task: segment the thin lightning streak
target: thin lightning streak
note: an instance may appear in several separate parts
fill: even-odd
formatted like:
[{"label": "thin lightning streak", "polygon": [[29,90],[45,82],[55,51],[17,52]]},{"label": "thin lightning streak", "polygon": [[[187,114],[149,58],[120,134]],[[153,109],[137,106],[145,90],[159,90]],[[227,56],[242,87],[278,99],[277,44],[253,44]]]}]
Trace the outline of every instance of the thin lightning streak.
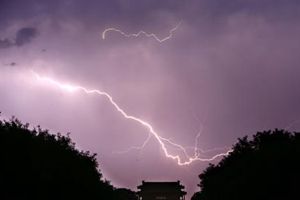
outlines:
[{"label": "thin lightning streak", "polygon": [[102,33],[102,39],[105,40],[106,38],[106,34],[113,31],[119,33],[125,37],[129,38],[132,37],[138,37],[143,34],[144,35],[147,37],[151,38],[151,37],[155,39],[157,42],[162,43],[172,38],[173,36],[173,32],[177,30],[181,24],[181,22],[179,22],[174,28],[169,31],[169,35],[166,37],[161,39],[158,37],[153,33],[148,33],[142,30],[137,33],[129,34],[128,34],[124,32],[119,29],[115,28],[109,28],[105,29]]},{"label": "thin lightning streak", "polygon": [[[197,152],[198,151],[203,154],[210,153],[208,152],[220,151],[224,151],[226,149],[231,149],[229,147],[225,146],[223,147],[218,147],[210,149],[205,150],[200,148],[197,148]],[[198,154],[199,156],[199,153]]]},{"label": "thin lightning streak", "polygon": [[197,134],[195,138],[194,151],[194,157],[198,157],[199,155],[199,151],[198,153],[199,149],[201,153],[203,153],[202,148],[201,150],[198,146],[199,139],[202,133],[204,127],[203,124],[199,118],[195,113],[194,116],[196,120],[197,120],[200,125],[200,129]]},{"label": "thin lightning streak", "polygon": [[186,158],[187,159],[191,158],[190,157],[187,152],[185,148],[182,146],[178,144],[173,142],[169,139],[164,138],[160,137],[161,140],[165,141],[175,147],[181,150],[182,150],[182,151],[184,154]]},{"label": "thin lightning streak", "polygon": [[153,134],[149,133],[147,138],[146,139],[143,143],[142,145],[138,146],[133,146],[126,150],[122,151],[118,151],[112,152],[118,154],[122,154],[130,152],[132,150],[140,150],[144,149],[146,145],[147,145],[150,140],[152,136],[152,135]]},{"label": "thin lightning streak", "polygon": [[[199,141],[201,134],[202,136],[203,128],[204,128],[202,124],[203,123],[200,123],[201,125],[200,129],[197,134],[195,138],[195,143],[194,147],[185,147],[188,148],[193,148],[194,150],[194,157],[197,157],[201,155],[199,154],[205,154],[210,152],[219,151],[224,151],[226,149],[231,149],[228,147],[218,147],[204,150],[204,149],[199,148]],[[201,121],[198,118],[197,116],[198,121]]]},{"label": "thin lightning streak", "polygon": [[288,130],[292,128],[300,122],[300,119],[298,119],[291,122],[291,123],[287,125],[284,129]]},{"label": "thin lightning streak", "polygon": [[199,150],[198,146],[199,136],[200,138],[203,128],[203,126],[201,126],[201,129],[198,133],[195,139],[194,155],[194,157],[198,157],[199,155],[198,148]]},{"label": "thin lightning streak", "polygon": [[144,121],[141,119],[128,114],[119,106],[107,92],[105,92],[95,89],[88,89],[84,87],[80,86],[78,86],[62,83],[51,78],[47,77],[43,77],[36,73],[37,72],[32,71],[35,77],[38,81],[42,81],[55,86],[59,88],[68,92],[72,92],[81,91],[87,94],[94,94],[105,97],[112,105],[116,110],[118,112],[125,118],[136,122],[145,127],[152,135],[157,141],[160,145],[161,148],[163,152],[166,157],[176,161],[178,165],[182,166],[184,165],[188,165],[194,162],[195,161],[212,161],[220,157],[222,157],[228,155],[232,150],[223,153],[217,154],[212,157],[208,158],[202,158],[197,155],[196,155],[192,157],[188,157],[187,161],[182,161],[182,160],[179,155],[172,155],[168,150],[165,142],[167,142],[178,148],[182,149],[184,153],[186,152],[184,147],[178,144],[174,143],[167,139],[160,136],[148,122]]},{"label": "thin lightning streak", "polygon": [[[187,149],[194,149],[194,157],[199,157],[201,153],[202,154],[206,154],[210,152],[223,151],[230,149],[229,147],[218,147],[210,149],[207,149],[205,150],[198,147],[198,142],[199,138],[201,135],[202,130],[200,130],[196,136],[195,141],[195,146],[182,147],[182,146],[175,143],[170,140],[172,139],[160,138],[170,144],[172,146],[181,150],[186,158],[187,160],[190,157],[188,151],[187,153]],[[143,150],[148,143],[152,135],[150,132],[148,136],[141,146],[133,146],[131,147],[126,150],[120,151],[115,151],[112,153],[119,154],[124,154],[129,152],[133,150],[137,150],[139,151]]]},{"label": "thin lightning streak", "polygon": [[192,148],[194,149],[194,156],[195,158],[200,156],[200,154],[205,154],[210,152],[219,151],[224,151],[226,149],[231,149],[227,147],[224,147],[220,148],[220,147],[204,150],[198,147],[198,142],[203,130],[203,126],[201,124],[201,128],[200,130],[197,134],[195,138],[195,143],[194,147],[184,147],[173,142],[169,139],[161,138],[163,140],[175,147],[181,150],[184,154],[187,159],[191,158],[190,157],[187,151],[187,149]]}]

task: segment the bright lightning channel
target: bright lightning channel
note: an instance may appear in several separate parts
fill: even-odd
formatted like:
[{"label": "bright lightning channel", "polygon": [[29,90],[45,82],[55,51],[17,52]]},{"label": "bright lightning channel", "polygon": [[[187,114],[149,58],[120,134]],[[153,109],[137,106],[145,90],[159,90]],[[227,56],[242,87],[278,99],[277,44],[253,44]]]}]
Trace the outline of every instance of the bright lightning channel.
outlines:
[{"label": "bright lightning channel", "polygon": [[[156,139],[160,146],[163,152],[166,157],[176,161],[179,166],[189,165],[195,161],[212,161],[218,158],[228,155],[232,151],[231,149],[226,152],[220,153],[213,156],[209,158],[201,158],[198,152],[193,155],[195,156],[189,156],[186,151],[184,147],[178,144],[173,142],[169,139],[164,138],[157,133],[154,129],[151,124],[139,118],[126,113],[113,99],[111,95],[106,92],[95,89],[89,89],[82,86],[79,86],[68,84],[63,83],[49,77],[41,76],[37,72],[32,71],[33,74],[37,81],[40,81],[57,87],[64,91],[69,92],[74,92],[79,91],[83,92],[87,94],[94,94],[105,97],[111,104],[115,109],[118,112],[126,119],[134,121],[143,126],[149,131],[149,135],[146,140],[141,147],[135,147],[138,148],[142,148],[145,146],[152,136]],[[167,148],[167,144],[171,145],[179,149],[185,154],[186,160],[182,160],[179,155],[174,155],[169,152]],[[197,140],[198,138],[200,136],[197,136]]]},{"label": "bright lightning channel", "polygon": [[181,24],[181,22],[179,22],[176,26],[169,31],[169,35],[165,37],[160,39],[156,34],[152,33],[148,33],[142,30],[136,33],[130,34],[126,33],[119,29],[115,28],[109,28],[105,29],[102,33],[102,39],[105,40],[106,38],[106,34],[110,32],[117,32],[124,36],[125,37],[129,38],[132,37],[138,37],[143,34],[144,35],[147,37],[151,38],[151,37],[155,39],[157,42],[162,43],[172,38],[173,36],[173,32],[177,30]]}]

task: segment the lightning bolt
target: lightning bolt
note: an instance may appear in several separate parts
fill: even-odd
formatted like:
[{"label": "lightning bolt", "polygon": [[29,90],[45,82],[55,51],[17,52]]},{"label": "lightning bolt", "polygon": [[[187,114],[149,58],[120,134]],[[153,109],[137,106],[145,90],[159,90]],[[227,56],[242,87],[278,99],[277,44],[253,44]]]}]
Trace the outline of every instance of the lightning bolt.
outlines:
[{"label": "lightning bolt", "polygon": [[[49,77],[41,76],[37,72],[32,71],[33,74],[37,81],[46,83],[57,87],[64,91],[69,92],[82,92],[86,94],[93,94],[101,96],[107,99],[117,112],[118,112],[125,118],[133,121],[139,124],[144,127],[150,132],[148,137],[141,147],[135,147],[138,148],[143,148],[147,143],[150,139],[150,137],[154,137],[160,146],[163,152],[166,157],[176,161],[179,166],[189,165],[195,161],[212,161],[218,158],[228,155],[232,151],[231,149],[226,152],[220,153],[213,156],[209,158],[201,158],[199,154],[196,151],[198,149],[195,149],[195,154],[192,157],[187,154],[186,149],[182,146],[178,144],[173,142],[169,139],[160,136],[158,132],[155,131],[151,124],[139,118],[126,113],[114,100],[111,95],[106,92],[95,89],[89,89],[82,86],[63,83]],[[183,160],[178,154],[174,155],[169,152],[167,148],[167,144],[171,145],[179,149],[183,152],[187,159]]]},{"label": "lightning bolt", "polygon": [[115,151],[111,153],[118,154],[124,154],[129,152],[133,150],[137,150],[139,151],[145,148],[145,147],[148,143],[150,140],[152,136],[152,135],[153,134],[149,133],[147,138],[146,139],[143,143],[142,145],[138,146],[133,146],[127,149],[128,150],[119,151]]},{"label": "lightning bolt", "polygon": [[289,130],[293,128],[294,128],[295,125],[299,124],[300,120],[300,119],[296,119],[298,120],[295,120],[288,124],[284,129]]},{"label": "lightning bolt", "polygon": [[169,31],[169,35],[165,37],[160,39],[160,38],[153,33],[148,33],[142,30],[136,33],[130,34],[128,34],[119,29],[115,28],[109,28],[105,29],[102,33],[102,39],[105,40],[106,38],[106,34],[110,32],[117,32],[124,36],[125,37],[129,38],[132,37],[138,37],[143,34],[144,35],[147,37],[152,38],[154,38],[157,42],[162,43],[172,38],[173,36],[173,32],[177,30],[181,24],[181,22],[179,22],[176,26]]}]

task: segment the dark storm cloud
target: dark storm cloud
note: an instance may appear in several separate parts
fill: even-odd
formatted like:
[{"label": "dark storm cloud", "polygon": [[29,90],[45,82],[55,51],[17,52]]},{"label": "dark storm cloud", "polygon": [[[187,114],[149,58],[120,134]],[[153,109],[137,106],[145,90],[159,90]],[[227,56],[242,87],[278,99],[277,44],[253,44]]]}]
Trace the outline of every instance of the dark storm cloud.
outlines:
[{"label": "dark storm cloud", "polygon": [[17,63],[13,62],[12,62],[7,65],[11,66],[12,66],[12,67],[17,65]]},{"label": "dark storm cloud", "polygon": [[17,31],[16,35],[14,40],[7,39],[7,38],[0,40],[0,50],[1,48],[3,49],[11,47],[16,46],[20,47],[29,43],[38,35],[38,31],[34,28],[30,27],[24,27],[26,28],[22,28]]},{"label": "dark storm cloud", "polygon": [[52,20],[53,23],[60,23],[66,20],[74,20],[82,22],[90,27],[94,26],[99,27],[99,26],[120,25],[126,25],[133,28],[137,28],[151,26],[161,23],[163,24],[171,19],[176,21],[183,20],[190,23],[194,23],[200,21],[203,26],[203,21],[212,26],[218,26],[220,21],[226,20],[226,17],[240,13],[245,13],[249,15],[253,15],[273,18],[282,18],[300,16],[299,8],[300,2],[296,0],[291,0],[287,1],[283,0],[231,0],[227,1],[217,0],[191,0],[187,1],[177,0],[167,0],[163,1],[159,0],[100,0],[102,1],[94,0],[87,1],[77,0],[55,0],[51,1],[45,0],[29,0],[25,1],[15,0],[4,0],[0,2],[0,25],[5,26],[9,21],[19,19],[36,19],[46,17]]},{"label": "dark storm cloud", "polygon": [[177,0],[173,2],[169,0],[162,2],[158,0],[151,0],[139,1],[135,0],[131,1],[127,0],[100,0],[102,1],[94,0],[87,1],[75,0],[54,0],[50,1],[46,0],[29,0],[25,1],[15,0],[4,0],[0,2],[0,22],[7,24],[8,21],[21,18],[23,19],[34,18],[41,16],[46,16],[50,17],[54,20],[65,20],[71,17],[75,19],[87,22],[91,20],[94,23],[114,20],[131,20],[134,22],[140,21],[150,15],[155,14],[159,10],[177,10],[180,6]]},{"label": "dark storm cloud", "polygon": [[13,62],[5,64],[2,65],[7,66],[11,66],[12,67],[17,66],[17,63]]},{"label": "dark storm cloud", "polygon": [[30,42],[31,42],[31,40],[37,36],[37,30],[35,28],[29,27],[25,27],[27,28],[23,28],[18,31],[16,35],[15,45],[18,46],[22,46]]}]

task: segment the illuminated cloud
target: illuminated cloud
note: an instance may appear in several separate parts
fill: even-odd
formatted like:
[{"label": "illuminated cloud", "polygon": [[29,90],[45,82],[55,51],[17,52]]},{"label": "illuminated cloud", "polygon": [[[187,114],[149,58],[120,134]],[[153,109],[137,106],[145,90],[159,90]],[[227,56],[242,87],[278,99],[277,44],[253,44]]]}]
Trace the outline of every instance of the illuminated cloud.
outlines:
[{"label": "illuminated cloud", "polygon": [[[299,86],[300,18],[300,0],[230,0],[226,1],[214,0],[100,0],[83,1],[79,0],[2,0],[0,4],[0,95],[0,110],[6,116],[15,115],[23,121],[41,126],[54,131],[71,132],[71,136],[79,147],[97,153],[105,177],[117,185],[134,188],[141,179],[182,180],[191,194],[197,186],[198,175],[208,162],[193,162],[189,165],[179,167],[173,159],[166,159],[164,152],[152,134],[149,140],[148,129],[133,121],[124,119],[106,99],[74,92],[73,84],[65,85],[63,91],[53,87],[38,87],[28,84],[32,78],[30,73],[25,81],[24,74],[32,69],[45,76],[72,83],[79,83],[87,88],[99,88],[107,91],[125,111],[149,123],[162,138],[171,155],[180,155],[182,163],[189,157],[197,157],[201,154],[208,159],[221,152],[226,152],[238,137],[252,134],[259,130],[288,127],[292,131],[300,128]],[[172,39],[162,45],[152,37],[148,39],[143,33],[137,38],[128,39],[118,32],[106,32],[106,40],[102,39],[100,34],[108,27],[114,27],[126,34],[137,33],[142,30],[146,33],[153,33],[162,40],[181,19],[183,24],[173,33]],[[199,127],[199,121],[203,122],[203,130],[200,138],[196,135]],[[172,144],[180,144],[186,151],[176,147]],[[112,153],[129,149],[125,154]],[[17,67],[9,67],[12,62],[17,63]],[[201,119],[196,121],[194,115]],[[20,46],[16,47],[17,40]]]}]

